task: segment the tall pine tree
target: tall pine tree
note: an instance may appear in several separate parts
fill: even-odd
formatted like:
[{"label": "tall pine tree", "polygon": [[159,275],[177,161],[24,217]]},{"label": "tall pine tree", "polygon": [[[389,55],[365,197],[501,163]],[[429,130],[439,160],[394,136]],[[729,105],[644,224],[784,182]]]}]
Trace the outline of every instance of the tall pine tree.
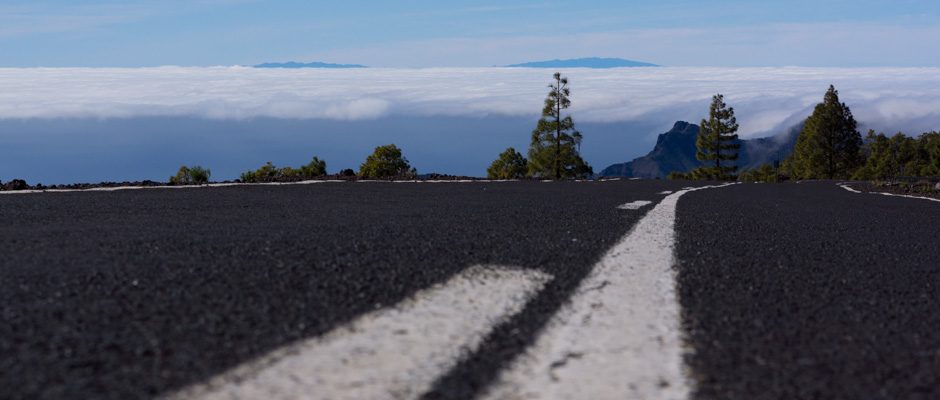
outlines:
[{"label": "tall pine tree", "polygon": [[831,84],[822,103],[817,104],[812,115],[808,118],[797,140],[794,151],[787,160],[792,175],[797,178],[806,179],[824,179],[847,178],[852,175],[860,163],[860,148],[862,144],[861,136],[857,129],[857,125],[848,106],[839,102],[838,93]]},{"label": "tall pine tree", "polygon": [[700,131],[696,145],[697,149],[696,158],[706,164],[692,171],[690,175],[696,179],[709,180],[736,180],[735,174],[738,168],[735,164],[722,166],[722,161],[732,161],[737,160],[740,143],[735,143],[738,138],[736,132],[738,128],[734,114],[734,110],[723,102],[723,95],[717,93],[713,98],[710,108],[708,120],[703,119],[700,124]]},{"label": "tall pine tree", "polygon": [[556,179],[585,177],[593,174],[592,168],[585,163],[579,154],[582,137],[581,133],[575,130],[573,121],[570,116],[562,116],[562,111],[570,106],[568,82],[566,78],[562,77],[557,71],[554,75],[555,82],[548,86],[551,90],[546,99],[541,118],[532,134],[528,166],[530,175],[542,177],[552,177]]}]

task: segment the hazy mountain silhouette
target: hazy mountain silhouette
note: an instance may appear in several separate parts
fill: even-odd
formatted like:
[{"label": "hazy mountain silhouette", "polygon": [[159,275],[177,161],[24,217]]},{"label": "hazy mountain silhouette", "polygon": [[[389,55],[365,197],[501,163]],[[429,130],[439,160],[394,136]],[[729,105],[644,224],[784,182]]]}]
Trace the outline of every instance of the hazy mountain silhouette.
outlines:
[{"label": "hazy mountain silhouette", "polygon": [[366,66],[355,64],[337,64],[317,62],[301,63],[290,61],[292,62],[280,63],[265,63],[252,66],[255,68],[369,68]]},{"label": "hazy mountain silhouette", "polygon": [[[695,157],[697,149],[695,145],[700,126],[679,120],[670,131],[659,135],[656,145],[650,153],[629,162],[610,165],[597,176],[607,177],[666,178],[671,171],[686,173],[704,164]],[[743,169],[758,168],[765,163],[771,163],[775,160],[784,158],[792,152],[803,124],[801,123],[784,132],[769,137],[745,140],[739,140],[741,147],[738,152],[739,158],[734,163]]]},{"label": "hazy mountain silhouette", "polygon": [[519,64],[507,65],[502,67],[551,68],[596,68],[601,69],[606,68],[629,67],[658,67],[659,65],[616,58],[584,58],[564,60],[557,59],[549,61],[531,62]]}]

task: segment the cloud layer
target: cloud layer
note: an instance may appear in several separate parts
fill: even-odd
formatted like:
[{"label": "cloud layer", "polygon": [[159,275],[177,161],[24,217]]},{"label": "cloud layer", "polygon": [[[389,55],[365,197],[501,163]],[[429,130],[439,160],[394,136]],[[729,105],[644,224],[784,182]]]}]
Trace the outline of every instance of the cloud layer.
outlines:
[{"label": "cloud layer", "polygon": [[[516,116],[538,118],[553,70],[513,68],[366,69],[344,70],[312,69],[257,69],[242,67],[219,67],[203,68],[161,67],[132,69],[43,68],[26,69],[0,69],[0,119],[57,118],[113,118],[190,116],[211,119],[240,120],[261,117],[303,119],[367,120],[390,116],[458,116],[463,117]],[[915,134],[940,128],[940,68],[728,68],[668,67],[601,70],[577,69],[562,70],[570,80],[572,106],[570,110],[576,122],[631,122],[667,128],[676,120],[698,121],[706,116],[711,95],[724,93],[726,102],[735,109],[743,138],[768,134],[809,115],[830,84],[835,85],[842,101],[849,105],[864,129]]]}]

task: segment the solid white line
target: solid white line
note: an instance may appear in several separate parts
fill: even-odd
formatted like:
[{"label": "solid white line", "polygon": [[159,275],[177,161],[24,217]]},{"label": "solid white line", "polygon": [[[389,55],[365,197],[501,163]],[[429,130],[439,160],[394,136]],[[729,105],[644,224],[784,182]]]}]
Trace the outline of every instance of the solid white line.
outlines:
[{"label": "solid white line", "polygon": [[637,210],[642,207],[648,205],[652,203],[652,201],[640,200],[624,204],[617,207],[618,209],[633,210]]},{"label": "solid white line", "polygon": [[426,392],[437,378],[455,365],[461,358],[474,351],[493,327],[522,310],[529,299],[551,279],[549,275],[537,271],[514,268],[474,266],[457,275],[444,284],[424,290],[391,308],[373,312],[322,336],[279,350],[209,381],[168,396],[172,399],[391,399],[414,398]]},{"label": "solid white line", "polygon": [[879,194],[890,196],[901,197],[919,199],[927,200],[931,201],[940,202],[940,199],[936,199],[928,197],[919,196],[905,195],[895,194],[891,193],[879,192]]},{"label": "solid white line", "polygon": [[676,297],[673,267],[675,263],[675,217],[677,200],[685,193],[719,185],[686,189],[667,196],[603,257],[581,284],[571,299],[552,319],[530,349],[511,364],[484,395],[483,399],[686,399],[691,392],[692,383],[684,375],[679,305]]},{"label": "solid white line", "polygon": [[61,193],[84,192],[109,192],[125,190],[154,189],[191,189],[213,187],[248,186],[257,186],[272,185],[276,186],[287,185],[301,185],[323,183],[329,183],[346,182],[342,180],[304,180],[306,181],[286,182],[239,183],[218,183],[191,185],[153,186],[129,186],[107,187],[100,187],[84,189],[58,189],[28,190],[10,190],[0,191],[0,194],[10,195],[15,194],[46,193]]},{"label": "solid white line", "polygon": [[[936,202],[940,202],[940,199],[937,199],[929,197],[919,196],[905,195],[883,192],[873,192],[875,193],[888,196],[902,197],[927,200]],[[863,193],[850,187],[846,185],[840,184],[837,185],[851,192],[856,193]]]},{"label": "solid white line", "polygon": [[670,191],[666,190],[668,191],[664,191],[657,194],[666,195],[674,193],[672,192],[674,191]]}]

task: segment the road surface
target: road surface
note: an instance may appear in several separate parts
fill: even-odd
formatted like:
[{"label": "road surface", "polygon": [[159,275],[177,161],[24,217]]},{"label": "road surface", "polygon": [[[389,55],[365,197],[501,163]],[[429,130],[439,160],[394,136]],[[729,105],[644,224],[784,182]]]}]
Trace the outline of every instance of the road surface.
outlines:
[{"label": "road surface", "polygon": [[937,314],[940,254],[936,236],[940,204],[926,200],[853,193],[832,182],[729,185],[679,181],[633,180],[596,182],[505,182],[423,183],[360,182],[0,195],[0,397],[9,398],[356,398],[565,398],[567,393],[589,393],[596,398],[933,398],[940,394],[940,318]]}]

